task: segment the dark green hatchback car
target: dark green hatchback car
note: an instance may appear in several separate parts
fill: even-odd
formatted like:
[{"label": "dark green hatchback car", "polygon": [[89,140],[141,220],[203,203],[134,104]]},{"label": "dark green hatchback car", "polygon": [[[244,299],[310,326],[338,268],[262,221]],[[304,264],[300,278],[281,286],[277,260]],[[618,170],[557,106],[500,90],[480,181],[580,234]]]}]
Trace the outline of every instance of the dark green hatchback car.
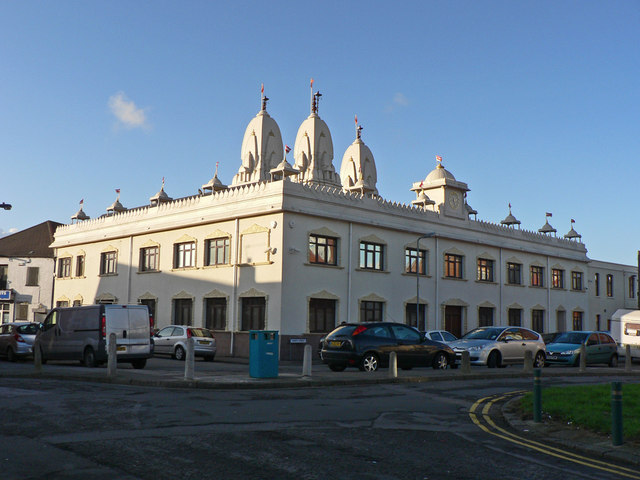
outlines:
[{"label": "dark green hatchback car", "polygon": [[552,341],[554,342],[546,344],[546,364],[550,365],[555,364],[579,366],[580,362],[580,353],[581,345],[585,345],[587,364],[607,364],[611,367],[618,366],[617,346],[616,342],[608,333],[592,331],[569,331],[561,334]]}]

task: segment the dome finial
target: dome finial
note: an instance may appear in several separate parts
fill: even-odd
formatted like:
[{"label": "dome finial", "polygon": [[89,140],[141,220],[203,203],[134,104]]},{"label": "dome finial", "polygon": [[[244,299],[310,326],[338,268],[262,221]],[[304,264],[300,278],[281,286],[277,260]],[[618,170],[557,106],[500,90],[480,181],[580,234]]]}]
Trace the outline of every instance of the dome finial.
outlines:
[{"label": "dome finial", "polygon": [[361,139],[361,132],[363,128],[360,124],[359,126],[358,123],[357,115],[355,115],[355,121],[356,135],[356,139],[359,140]]},{"label": "dome finial", "polygon": [[442,157],[440,155],[436,155],[435,158],[438,163],[437,164],[437,168],[445,168],[442,165]]}]

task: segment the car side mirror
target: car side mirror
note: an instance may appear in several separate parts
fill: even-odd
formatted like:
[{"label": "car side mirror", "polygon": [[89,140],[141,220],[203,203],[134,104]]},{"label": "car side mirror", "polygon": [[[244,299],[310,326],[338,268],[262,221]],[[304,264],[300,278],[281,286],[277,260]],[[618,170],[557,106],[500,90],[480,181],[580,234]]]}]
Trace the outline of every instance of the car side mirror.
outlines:
[{"label": "car side mirror", "polygon": [[39,331],[43,330],[44,326],[45,325],[41,322],[37,324],[37,330]]}]

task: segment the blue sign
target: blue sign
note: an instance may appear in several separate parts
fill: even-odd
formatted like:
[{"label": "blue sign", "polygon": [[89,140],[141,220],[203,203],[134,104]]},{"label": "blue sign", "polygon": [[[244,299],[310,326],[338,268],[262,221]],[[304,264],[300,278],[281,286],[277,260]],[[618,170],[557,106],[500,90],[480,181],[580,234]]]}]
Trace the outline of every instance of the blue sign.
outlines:
[{"label": "blue sign", "polygon": [[0,300],[11,300],[11,295],[12,291],[10,290],[0,290]]}]

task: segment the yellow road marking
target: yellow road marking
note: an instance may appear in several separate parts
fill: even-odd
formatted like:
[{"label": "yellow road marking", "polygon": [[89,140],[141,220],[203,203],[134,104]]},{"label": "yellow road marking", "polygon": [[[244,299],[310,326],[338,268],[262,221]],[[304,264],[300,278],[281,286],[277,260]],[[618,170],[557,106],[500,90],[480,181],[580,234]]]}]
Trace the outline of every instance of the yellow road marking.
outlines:
[{"label": "yellow road marking", "polygon": [[[496,436],[505,440],[545,454],[589,467],[635,479],[640,479],[640,472],[624,467],[589,458],[564,450],[521,437],[508,431],[503,429],[495,424],[489,415],[490,408],[496,402],[506,398],[512,396],[522,393],[522,391],[511,392],[501,396],[497,395],[485,397],[475,402],[470,409],[469,415],[473,423],[487,433]],[[482,409],[482,416],[489,426],[496,430],[493,431],[482,423],[475,412],[485,400],[487,402]]]}]

